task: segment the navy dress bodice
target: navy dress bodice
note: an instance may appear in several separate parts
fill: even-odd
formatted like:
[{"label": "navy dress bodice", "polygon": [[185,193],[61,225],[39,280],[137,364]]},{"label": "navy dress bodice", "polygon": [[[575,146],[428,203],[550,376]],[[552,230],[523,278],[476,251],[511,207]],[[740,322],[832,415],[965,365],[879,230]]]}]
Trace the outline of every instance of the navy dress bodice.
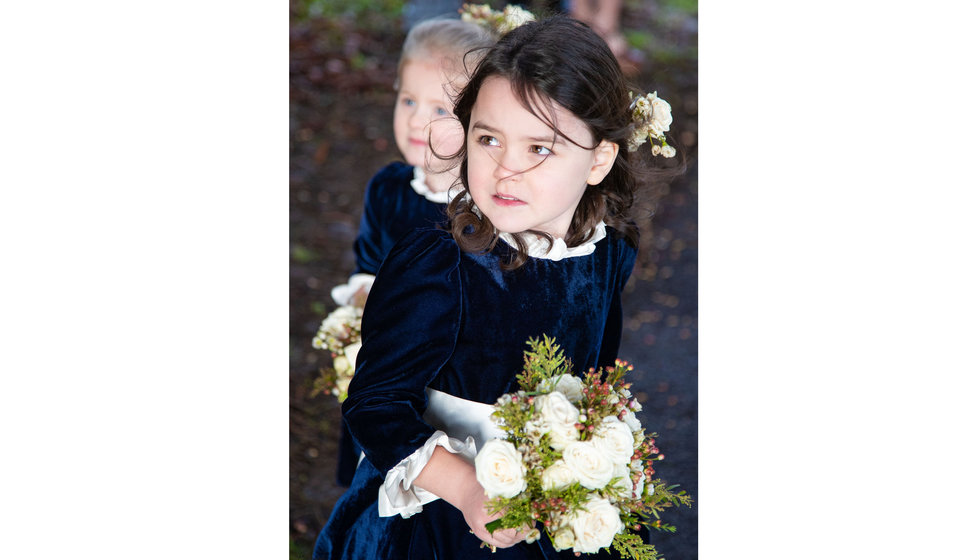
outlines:
[{"label": "navy dress bodice", "polygon": [[555,261],[531,257],[519,270],[503,271],[499,264],[514,250],[500,241],[491,253],[479,254],[463,253],[448,232],[431,229],[411,232],[392,249],[378,273],[365,307],[362,325],[362,345],[343,412],[354,438],[367,456],[357,468],[352,485],[336,505],[317,542],[314,559],[370,559],[491,558],[495,560],[570,557],[570,549],[556,554],[546,537],[530,545],[523,543],[491,554],[469,530],[460,512],[442,500],[425,504],[422,511],[408,518],[378,516],[378,491],[388,471],[425,444],[436,430],[425,421],[426,386],[471,401],[493,404],[501,394],[518,390],[516,375],[521,372],[528,338],[552,335],[578,371],[612,364],[617,355],[622,327],[621,293],[633,268],[637,251],[612,229],[595,246],[594,253]]}]

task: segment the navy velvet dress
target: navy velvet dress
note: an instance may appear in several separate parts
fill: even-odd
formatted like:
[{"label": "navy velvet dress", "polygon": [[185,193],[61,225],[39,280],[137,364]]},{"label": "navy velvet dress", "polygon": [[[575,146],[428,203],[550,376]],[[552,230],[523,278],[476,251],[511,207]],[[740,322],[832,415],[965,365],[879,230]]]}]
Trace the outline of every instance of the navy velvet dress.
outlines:
[{"label": "navy velvet dress", "polygon": [[594,253],[555,261],[533,258],[516,271],[502,271],[499,262],[514,250],[502,241],[487,255],[462,252],[448,231],[417,230],[398,243],[381,266],[365,308],[357,370],[342,408],[354,437],[367,456],[358,466],[351,487],[337,503],[328,522],[320,534],[314,552],[314,559],[529,559],[573,557],[571,549],[556,554],[546,536],[530,545],[523,542],[492,554],[472,533],[458,510],[441,499],[424,505],[422,511],[408,518],[379,516],[378,493],[388,471],[423,445],[436,430],[424,420],[426,386],[468,400],[491,404],[503,393],[518,390],[516,375],[521,371],[529,337],[554,336],[578,371],[613,363],[618,351],[622,326],[620,294],[632,270],[637,252],[617,232],[607,227],[607,236],[595,243]]},{"label": "navy velvet dress", "polygon": [[392,162],[383,168],[369,181],[365,194],[363,212],[354,249],[356,260],[355,273],[377,274],[383,260],[394,244],[408,233],[418,228],[433,227],[446,222],[446,203],[434,202],[416,192],[411,185],[415,167],[402,162]]},{"label": "navy velvet dress", "polygon": [[[376,275],[384,258],[397,241],[416,228],[431,227],[446,222],[446,204],[432,201],[415,191],[411,185],[414,174],[414,167],[402,162],[392,162],[376,173],[368,183],[365,193],[362,217],[354,247],[356,266],[354,273],[360,273]],[[360,451],[350,436],[348,428],[344,425],[341,429],[336,480],[339,485],[350,486]]]}]

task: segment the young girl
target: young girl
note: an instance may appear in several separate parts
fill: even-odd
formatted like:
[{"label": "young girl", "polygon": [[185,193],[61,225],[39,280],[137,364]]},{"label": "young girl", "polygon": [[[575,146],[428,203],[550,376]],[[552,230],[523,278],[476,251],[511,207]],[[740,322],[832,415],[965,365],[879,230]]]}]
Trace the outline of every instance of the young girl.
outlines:
[{"label": "young girl", "polygon": [[618,64],[603,40],[583,24],[561,16],[520,26],[492,47],[457,100],[455,111],[465,132],[460,178],[465,191],[450,203],[451,232],[434,229],[414,231],[396,245],[381,267],[365,308],[357,370],[342,410],[366,457],[358,466],[351,488],[337,503],[317,542],[314,559],[553,558],[571,556],[571,550],[556,552],[546,537],[528,545],[524,531],[501,530],[489,535],[484,524],[497,517],[486,514],[486,495],[476,479],[472,459],[494,430],[489,414],[499,395],[517,389],[516,378],[529,337],[554,336],[578,370],[610,364],[617,355],[622,326],[620,296],[636,258],[636,229],[626,217],[636,191],[627,148],[633,133],[629,93]]},{"label": "young girl", "polygon": [[[399,62],[395,87],[397,92],[393,121],[395,141],[406,162],[392,162],[380,170],[370,181],[365,192],[363,212],[355,245],[356,270],[348,283],[334,288],[332,294],[338,306],[363,301],[384,258],[397,241],[408,232],[419,227],[428,227],[446,222],[446,205],[450,199],[449,188],[458,176],[458,169],[453,169],[448,162],[433,155],[432,149],[441,154],[453,153],[460,148],[463,132],[457,120],[451,117],[452,101],[449,94],[458,91],[466,81],[465,69],[473,70],[484,49],[492,44],[492,37],[476,24],[450,19],[435,19],[422,22],[412,28],[405,40]],[[350,438],[347,429],[342,427],[338,457],[337,483],[349,487],[360,451]]]}]

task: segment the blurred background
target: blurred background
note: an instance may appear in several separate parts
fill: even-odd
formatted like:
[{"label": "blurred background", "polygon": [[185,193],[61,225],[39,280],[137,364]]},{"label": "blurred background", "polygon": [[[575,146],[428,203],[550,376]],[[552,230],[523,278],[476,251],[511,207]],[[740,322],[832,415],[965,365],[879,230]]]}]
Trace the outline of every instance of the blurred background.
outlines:
[{"label": "blurred background", "polygon": [[[345,488],[335,485],[336,452],[340,422],[340,406],[333,395],[310,395],[319,367],[329,364],[329,354],[313,349],[311,342],[322,319],[334,308],[329,289],[345,281],[354,266],[352,248],[360,216],[365,184],[380,167],[400,157],[392,136],[393,84],[398,56],[407,26],[440,4],[394,0],[290,0],[290,481],[290,559],[311,559],[313,542]],[[658,433],[657,444],[666,457],[657,469],[658,475],[688,491],[695,497],[695,507],[667,510],[662,519],[678,528],[676,533],[654,533],[651,540],[668,560],[697,559],[698,466],[697,461],[697,137],[697,4],[695,0],[623,0],[620,22],[629,49],[622,62],[637,90],[656,92],[673,106],[672,143],[687,156],[688,171],[669,185],[650,186],[643,192],[640,211],[641,245],[636,267],[624,293],[624,334],[620,357],[634,364],[634,390],[644,407],[640,417],[647,429]],[[545,2],[529,2],[524,5],[539,15],[549,6]],[[506,2],[488,2],[497,10]]]}]

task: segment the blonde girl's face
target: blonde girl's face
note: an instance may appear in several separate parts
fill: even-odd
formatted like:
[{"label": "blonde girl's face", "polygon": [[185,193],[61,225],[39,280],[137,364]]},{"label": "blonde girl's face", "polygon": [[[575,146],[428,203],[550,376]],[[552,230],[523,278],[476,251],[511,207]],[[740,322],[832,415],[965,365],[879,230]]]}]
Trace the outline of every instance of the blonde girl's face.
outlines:
[{"label": "blonde girl's face", "polygon": [[515,233],[532,229],[547,232],[557,238],[565,237],[578,204],[588,186],[598,184],[609,171],[618,153],[618,145],[604,140],[594,150],[579,147],[595,145],[592,134],[584,123],[567,110],[551,102],[556,111],[556,127],[580,146],[554,134],[553,128],[525,108],[513,92],[509,81],[498,76],[485,79],[473,107],[467,138],[467,177],[470,194],[480,211],[502,232]]},{"label": "blonde girl's face", "polygon": [[403,64],[394,112],[393,127],[397,146],[408,164],[430,171],[442,171],[450,165],[447,161],[434,157],[430,148],[430,141],[437,154],[444,157],[455,153],[461,147],[463,136],[461,125],[452,113],[452,103],[447,91],[448,78],[446,68],[438,56],[423,60],[409,59]]}]

